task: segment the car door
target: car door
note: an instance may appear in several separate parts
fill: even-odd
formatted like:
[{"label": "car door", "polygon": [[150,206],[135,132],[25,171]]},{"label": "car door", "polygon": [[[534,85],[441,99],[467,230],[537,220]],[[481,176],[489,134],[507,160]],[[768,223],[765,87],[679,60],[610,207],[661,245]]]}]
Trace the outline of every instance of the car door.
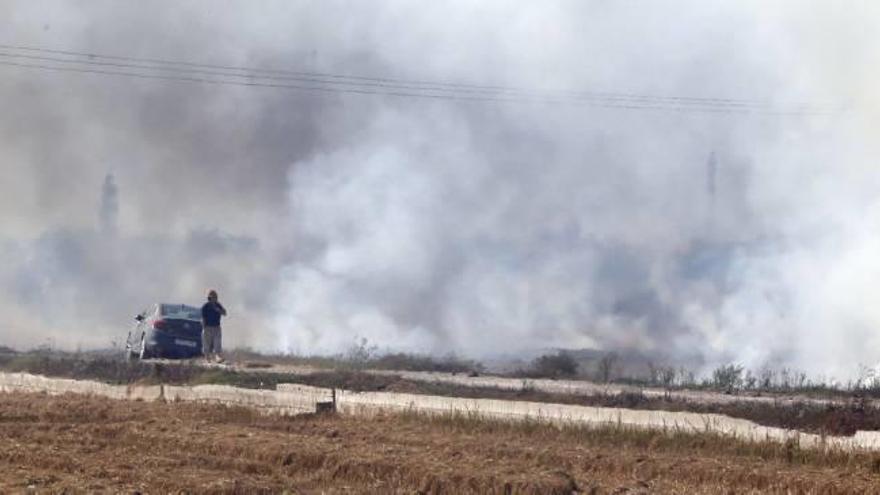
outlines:
[{"label": "car door", "polygon": [[135,335],[138,333],[140,321],[142,321],[138,319],[143,316],[143,312],[139,312],[134,318],[135,321],[129,326],[129,330],[126,337],[125,347],[130,351],[134,350]]},{"label": "car door", "polygon": [[160,310],[160,305],[154,303],[149,309],[147,314],[147,318],[142,322],[141,334],[147,337],[151,337],[148,335],[153,327],[154,322],[159,319],[161,319]]}]

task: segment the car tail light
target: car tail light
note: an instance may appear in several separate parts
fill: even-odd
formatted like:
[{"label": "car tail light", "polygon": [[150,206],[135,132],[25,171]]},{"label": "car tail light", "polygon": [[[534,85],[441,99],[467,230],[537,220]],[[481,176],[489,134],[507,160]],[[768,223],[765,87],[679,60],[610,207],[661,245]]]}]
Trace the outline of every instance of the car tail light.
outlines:
[{"label": "car tail light", "polygon": [[159,330],[163,330],[167,328],[167,324],[166,321],[162,320],[155,320],[153,324],[153,328]]}]

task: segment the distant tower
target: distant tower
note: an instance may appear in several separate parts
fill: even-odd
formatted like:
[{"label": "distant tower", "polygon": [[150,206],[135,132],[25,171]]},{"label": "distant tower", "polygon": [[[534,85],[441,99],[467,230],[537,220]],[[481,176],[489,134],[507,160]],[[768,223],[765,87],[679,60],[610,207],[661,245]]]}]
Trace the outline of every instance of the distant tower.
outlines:
[{"label": "distant tower", "polygon": [[115,235],[117,228],[118,206],[118,189],[114,177],[112,173],[108,173],[105,178],[102,188],[101,199],[99,210],[99,216],[100,228],[103,233],[109,235]]},{"label": "distant tower", "polygon": [[707,166],[706,184],[707,196],[707,226],[710,234],[714,232],[716,219],[717,174],[718,170],[718,162],[716,154],[713,150],[708,157]]}]

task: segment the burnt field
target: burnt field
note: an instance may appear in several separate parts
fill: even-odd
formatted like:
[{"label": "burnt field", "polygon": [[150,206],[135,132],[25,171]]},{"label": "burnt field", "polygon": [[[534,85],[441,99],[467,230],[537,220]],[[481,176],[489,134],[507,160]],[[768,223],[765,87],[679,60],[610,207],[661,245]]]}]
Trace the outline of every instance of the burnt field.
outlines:
[{"label": "burnt field", "polygon": [[313,493],[728,493],[876,493],[880,484],[880,459],[873,454],[803,450],[792,444],[744,443],[707,434],[635,431],[617,427],[561,429],[535,423],[514,424],[455,416],[429,418],[410,414],[357,418],[330,414],[293,417],[264,416],[247,409],[202,404],[130,402],[70,395],[53,397],[40,394],[8,393],[0,403],[0,491],[79,492],[104,491],[116,492]]},{"label": "burnt field", "polygon": [[875,402],[862,397],[840,398],[834,401],[822,402],[807,400],[777,400],[769,401],[731,400],[723,402],[702,402],[673,396],[650,396],[639,392],[579,394],[549,393],[530,387],[525,379],[521,389],[465,386],[445,383],[410,380],[394,374],[376,374],[355,370],[329,370],[306,373],[279,372],[257,367],[245,370],[248,362],[237,368],[206,368],[193,363],[145,362],[128,362],[108,357],[67,354],[33,354],[0,354],[0,371],[37,373],[47,376],[94,380],[118,384],[142,383],[199,384],[226,384],[240,387],[274,389],[278,383],[296,383],[329,388],[342,388],[354,391],[384,391],[457,397],[558,403],[589,406],[721,414],[753,421],[761,425],[786,428],[805,432],[832,435],[851,435],[860,430],[880,430],[880,411]]}]

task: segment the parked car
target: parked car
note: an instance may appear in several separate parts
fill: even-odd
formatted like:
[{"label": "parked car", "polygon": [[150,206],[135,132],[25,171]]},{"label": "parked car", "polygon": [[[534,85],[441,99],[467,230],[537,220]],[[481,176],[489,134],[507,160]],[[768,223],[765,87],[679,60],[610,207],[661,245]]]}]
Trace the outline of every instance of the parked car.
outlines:
[{"label": "parked car", "polygon": [[126,357],[130,359],[134,358],[145,359],[157,357],[172,358],[190,358],[202,355],[202,337],[201,312],[200,308],[183,304],[174,304],[158,303],[139,313],[135,318],[136,324],[129,333],[126,342]]}]

